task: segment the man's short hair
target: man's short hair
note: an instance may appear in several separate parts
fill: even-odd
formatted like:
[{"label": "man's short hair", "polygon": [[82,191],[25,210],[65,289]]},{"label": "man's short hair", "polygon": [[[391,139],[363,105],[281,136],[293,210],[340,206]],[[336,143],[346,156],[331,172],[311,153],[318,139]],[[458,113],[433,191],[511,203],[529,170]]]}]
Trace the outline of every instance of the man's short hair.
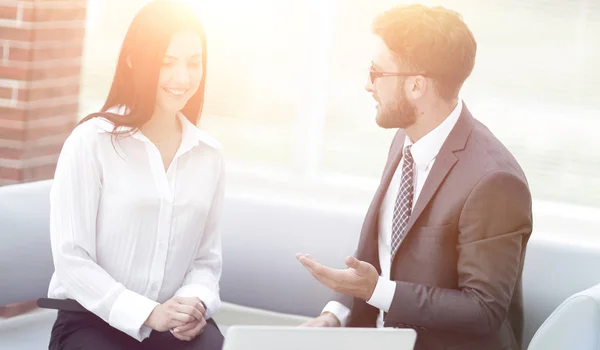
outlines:
[{"label": "man's short hair", "polygon": [[457,97],[464,82],[471,73],[474,66],[477,45],[472,33],[465,23],[459,13],[439,6],[429,7],[422,5],[399,5],[379,15],[373,22],[373,32],[380,37],[396,57],[398,61],[419,73],[423,72],[436,81],[435,86],[438,93],[442,98],[449,100]]}]

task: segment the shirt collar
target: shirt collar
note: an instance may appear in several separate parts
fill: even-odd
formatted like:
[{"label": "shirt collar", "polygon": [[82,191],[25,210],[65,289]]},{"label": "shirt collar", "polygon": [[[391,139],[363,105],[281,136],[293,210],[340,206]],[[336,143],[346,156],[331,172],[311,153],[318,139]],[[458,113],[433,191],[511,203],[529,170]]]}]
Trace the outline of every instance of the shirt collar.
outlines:
[{"label": "shirt collar", "polygon": [[[182,133],[181,150],[188,150],[202,143],[214,148],[219,148],[219,146],[214,139],[202,131],[190,121],[180,112],[176,113],[180,121],[182,129]],[[94,118],[96,126],[97,126],[100,133],[108,133],[113,132],[114,124],[107,119],[101,117],[99,118]],[[108,109],[107,112],[110,113],[122,115],[126,113],[128,109],[124,106],[119,106]],[[137,130],[131,134],[132,137],[141,141],[150,142],[149,140],[141,131]],[[126,132],[133,129],[129,127],[121,126],[117,128],[117,132]]]},{"label": "shirt collar", "polygon": [[220,147],[214,139],[201,130],[189,120],[188,121],[187,117],[180,112],[178,112],[177,115],[180,121],[182,128],[182,139],[181,146],[182,150],[186,149],[190,149],[202,143],[209,146],[213,148],[218,148]]},{"label": "shirt collar", "polygon": [[411,153],[418,169],[425,170],[430,163],[435,159],[445,141],[461,115],[463,102],[459,99],[456,106],[446,119],[434,129],[425,135],[415,143],[406,135],[405,138],[404,148],[412,144]]}]

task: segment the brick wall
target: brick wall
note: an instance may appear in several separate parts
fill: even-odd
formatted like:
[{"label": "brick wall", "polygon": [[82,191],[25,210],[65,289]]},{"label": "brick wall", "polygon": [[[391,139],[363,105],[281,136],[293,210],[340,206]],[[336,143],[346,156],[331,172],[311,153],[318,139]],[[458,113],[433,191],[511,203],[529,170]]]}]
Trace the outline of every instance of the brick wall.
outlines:
[{"label": "brick wall", "polygon": [[[86,11],[86,0],[0,0],[0,186],[10,184],[53,178],[57,158],[64,141],[77,120],[80,83],[80,73]],[[0,318],[14,316],[35,308],[35,302],[26,302],[0,307]]]},{"label": "brick wall", "polygon": [[86,0],[0,0],[0,186],[4,185],[52,178],[57,158],[64,141],[77,119],[85,19],[86,13]]}]

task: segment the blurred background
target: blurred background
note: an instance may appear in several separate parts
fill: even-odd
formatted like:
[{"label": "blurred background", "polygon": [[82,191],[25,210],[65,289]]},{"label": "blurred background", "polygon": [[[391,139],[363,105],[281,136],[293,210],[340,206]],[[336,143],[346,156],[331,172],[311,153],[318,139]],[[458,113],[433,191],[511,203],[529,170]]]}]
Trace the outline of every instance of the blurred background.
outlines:
[{"label": "blurred background", "polygon": [[[394,130],[384,130],[376,126],[374,102],[365,88],[372,51],[371,21],[377,14],[402,2],[395,0],[187,0],[202,19],[208,35],[208,57],[206,102],[200,126],[223,144],[228,162],[228,193],[255,198],[274,197],[283,200],[365,213],[379,180]],[[442,0],[421,2],[428,5],[442,5],[460,12],[476,37],[478,48],[476,66],[461,95],[476,118],[484,122],[515,155],[528,177],[534,197],[535,234],[588,237],[600,224],[600,137],[600,35],[600,2],[588,0]],[[0,8],[0,185],[52,178],[61,145],[77,120],[99,109],[107,95],[124,35],[137,10],[150,0],[2,0]]]},{"label": "blurred background", "polygon": [[[364,90],[371,53],[371,20],[380,12],[401,2],[388,0],[252,0],[195,0],[190,2],[202,18],[208,34],[208,67],[206,103],[200,126],[223,143],[229,163],[229,191],[297,200],[325,202],[329,205],[366,209],[379,179],[394,130],[382,130],[375,124],[373,99]],[[467,81],[461,96],[475,116],[489,127],[515,155],[527,174],[534,197],[538,232],[588,233],[597,226],[600,215],[600,138],[596,136],[600,127],[600,35],[600,3],[587,0],[444,0],[420,2],[430,5],[442,5],[460,12],[478,41],[477,61],[472,75]],[[98,110],[107,94],[123,37],[134,14],[147,0],[88,0],[79,116]]]}]

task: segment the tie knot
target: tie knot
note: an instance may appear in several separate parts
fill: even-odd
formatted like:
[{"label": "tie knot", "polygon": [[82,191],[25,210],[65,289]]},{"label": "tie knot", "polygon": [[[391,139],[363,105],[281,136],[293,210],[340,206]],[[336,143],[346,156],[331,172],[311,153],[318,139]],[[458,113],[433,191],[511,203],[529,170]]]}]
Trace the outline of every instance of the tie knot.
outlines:
[{"label": "tie knot", "polygon": [[412,145],[409,145],[404,148],[404,153],[405,161],[413,162],[411,161],[413,161],[412,152],[411,154],[411,149]]}]

